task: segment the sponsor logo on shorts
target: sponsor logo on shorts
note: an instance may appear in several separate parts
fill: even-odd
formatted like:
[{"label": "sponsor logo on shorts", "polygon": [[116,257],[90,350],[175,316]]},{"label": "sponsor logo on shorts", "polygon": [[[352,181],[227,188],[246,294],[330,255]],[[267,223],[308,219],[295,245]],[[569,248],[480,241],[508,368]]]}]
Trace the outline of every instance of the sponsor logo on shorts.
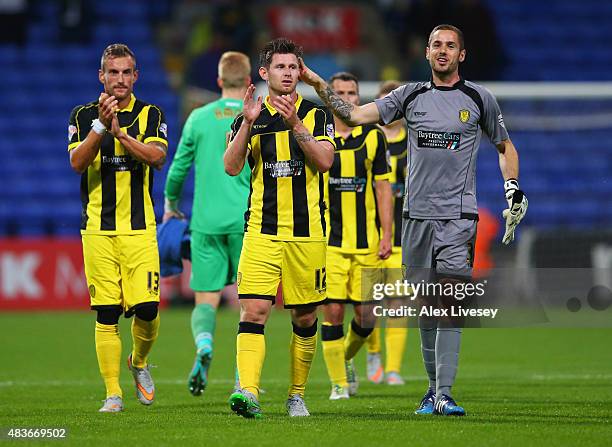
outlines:
[{"label": "sponsor logo on shorts", "polygon": [[95,286],[92,284],[88,286],[89,293],[91,298],[95,298],[96,292]]},{"label": "sponsor logo on shorts", "polygon": [[443,149],[456,150],[459,146],[461,134],[456,132],[448,132],[428,131],[418,130],[418,147],[425,148]]},{"label": "sponsor logo on shorts", "polygon": [[420,117],[426,116],[427,112],[423,111],[415,111],[414,114],[415,116]]},{"label": "sponsor logo on shorts", "polygon": [[360,193],[364,192],[367,179],[362,177],[329,177],[329,186],[330,190],[337,192],[355,192]]},{"label": "sponsor logo on shorts", "polygon": [[466,123],[469,120],[470,116],[470,111],[466,109],[463,109],[459,111],[459,118],[462,123]]},{"label": "sponsor logo on shorts", "polygon": [[266,174],[273,178],[289,177],[298,176],[302,175],[304,168],[304,161],[300,160],[284,160],[286,161],[268,162],[264,162],[264,170]]}]

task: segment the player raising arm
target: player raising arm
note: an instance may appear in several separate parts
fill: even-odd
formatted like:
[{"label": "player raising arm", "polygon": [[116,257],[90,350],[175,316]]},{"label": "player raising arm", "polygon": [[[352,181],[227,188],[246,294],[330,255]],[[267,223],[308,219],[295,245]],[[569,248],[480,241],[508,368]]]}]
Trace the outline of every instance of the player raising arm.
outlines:
[{"label": "player raising arm", "polygon": [[[504,212],[506,227],[503,243],[513,241],[515,228],[524,216],[527,208],[527,200],[518,185],[518,154],[507,133],[500,109],[494,96],[485,88],[459,77],[459,65],[466,57],[462,31],[451,25],[439,25],[432,30],[424,53],[431,66],[431,81],[403,85],[371,103],[359,106],[343,100],[324,81],[301,62],[301,79],[315,88],[321,99],[339,117],[351,125],[380,122],[385,125],[402,118],[406,120],[409,135],[408,146],[410,164],[406,178],[406,196],[403,213],[402,248],[402,264],[406,266],[405,279],[413,283],[424,279],[418,273],[428,268],[429,280],[445,283],[470,280],[472,274],[473,252],[478,217],[476,199],[475,162],[482,132],[486,134],[499,151],[499,164],[504,180],[505,195],[510,208]],[[417,410],[418,414],[464,415],[465,411],[451,398],[451,389],[457,371],[462,322],[421,318],[419,322],[424,364],[429,377],[429,388]],[[431,304],[438,303],[437,297],[427,297]],[[445,308],[451,306],[455,299],[444,303]]]},{"label": "player raising arm", "polygon": [[[316,140],[297,115],[297,111],[291,95],[282,95],[271,98],[271,102],[291,130],[296,141],[304,153],[321,174],[328,171],[334,159],[334,148],[328,143]],[[258,97],[256,102],[253,97],[255,86],[250,84],[245,95],[244,101],[243,118],[238,132],[229,145],[224,158],[227,173],[231,175],[237,175],[244,165],[247,156],[248,142],[253,124],[259,116],[262,109],[262,98]]]},{"label": "player raising arm", "polygon": [[237,281],[241,310],[237,341],[237,364],[240,388],[230,396],[231,410],[247,418],[260,417],[259,392],[260,375],[265,355],[264,328],[281,280],[284,306],[291,310],[293,328],[290,347],[291,381],[286,406],[289,416],[310,416],[303,399],[306,383],[316,348],[317,306],[326,299],[325,258],[326,254],[325,207],[322,188],[323,174],[333,163],[335,146],[333,117],[323,108],[302,98],[295,90],[299,77],[300,48],[287,39],[275,39],[261,50],[259,74],[267,84],[269,95],[265,100],[253,98],[254,86],[249,87],[244,99],[243,113],[232,124],[233,136],[224,157],[226,172],[232,175],[239,173],[248,157],[251,174],[251,190],[246,218],[245,235],[238,268]]},{"label": "player raising arm", "polygon": [[[503,212],[503,216],[506,222],[506,227],[502,242],[507,245],[514,240],[514,231],[525,215],[528,202],[518,185],[518,154],[514,145],[509,137],[496,143],[495,143],[499,156],[499,164],[505,182],[504,187],[505,195],[509,208]],[[334,92],[324,79],[307,67],[302,59],[300,59],[300,80],[312,86],[326,106],[330,108],[334,114],[343,120],[347,125],[352,126],[382,122],[378,100],[362,105],[356,105],[344,100]],[[394,119],[384,120],[384,125],[403,117],[410,123],[404,113],[409,109],[401,110],[404,104],[400,104],[395,101],[389,111],[398,115]],[[426,48],[428,61],[434,65],[438,59],[429,59],[429,53],[438,54],[441,43],[437,42],[432,46]],[[396,90],[409,90],[414,93],[415,87],[424,83],[416,83],[403,86]],[[503,126],[503,119],[500,111],[498,118]],[[435,72],[432,67],[433,81],[436,82]],[[446,53],[442,52],[440,60],[444,60]],[[465,49],[462,49],[463,55],[460,61],[465,58]],[[456,74],[459,80],[458,64]],[[493,97],[489,91],[485,90],[489,96]],[[443,79],[438,78],[438,83]],[[446,68],[449,64],[443,64]]]}]

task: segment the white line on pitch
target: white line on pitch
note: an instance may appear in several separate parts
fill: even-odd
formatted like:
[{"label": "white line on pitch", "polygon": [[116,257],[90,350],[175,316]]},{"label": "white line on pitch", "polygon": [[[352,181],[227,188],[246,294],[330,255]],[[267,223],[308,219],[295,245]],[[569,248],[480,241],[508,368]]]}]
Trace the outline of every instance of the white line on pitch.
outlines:
[{"label": "white line on pitch", "polygon": [[[51,387],[98,385],[102,382],[98,380],[54,380],[40,381],[34,380],[30,381],[26,380],[10,380],[6,381],[0,381],[0,387],[21,387],[44,386]],[[608,380],[612,379],[612,374],[574,374],[570,373],[540,374],[536,373],[519,377],[513,375],[512,378],[516,379],[541,381],[558,380]],[[156,379],[155,383],[163,385],[182,385],[186,383],[186,379]],[[264,388],[267,384],[282,385],[287,385],[289,379],[285,380],[277,379],[265,379],[261,381]],[[222,385],[234,385],[234,379],[211,379],[208,383]],[[413,381],[417,382],[425,380],[425,375],[407,375],[402,377],[407,381]],[[485,376],[475,375],[460,375],[460,379],[473,380],[485,379]],[[310,384],[324,384],[328,383],[328,379],[312,379],[307,382]],[[494,379],[498,379],[502,380],[511,378],[510,376],[504,376],[496,377],[486,376],[489,380]]]}]

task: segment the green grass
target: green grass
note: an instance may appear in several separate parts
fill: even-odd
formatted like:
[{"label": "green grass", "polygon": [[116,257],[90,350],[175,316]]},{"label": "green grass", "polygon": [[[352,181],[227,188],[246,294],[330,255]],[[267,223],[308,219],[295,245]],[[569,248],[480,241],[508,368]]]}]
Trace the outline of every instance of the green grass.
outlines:
[{"label": "green grass", "polygon": [[[465,330],[460,365],[454,395],[469,413],[464,419],[413,415],[413,411],[426,388],[417,332],[411,328],[403,372],[408,381],[404,388],[365,383],[362,379],[358,396],[347,401],[329,402],[329,386],[319,345],[306,396],[312,417],[297,420],[286,417],[284,410],[288,380],[288,346],[290,327],[286,312],[274,312],[266,328],[267,357],[262,375],[262,386],[267,392],[260,398],[266,418],[257,421],[241,419],[230,412],[227,401],[232,387],[237,313],[221,311],[217,328],[215,357],[210,375],[211,383],[202,397],[194,398],[187,392],[186,377],[192,365],[194,350],[190,332],[188,311],[164,311],[160,337],[151,358],[157,390],[156,403],[148,409],[137,402],[128,369],[122,365],[125,412],[121,414],[98,414],[105,391],[98,372],[93,340],[94,313],[5,313],[0,316],[0,427],[68,427],[68,441],[48,441],[81,445],[256,445],[403,445],[442,445],[446,441],[464,445],[610,445],[612,438],[612,410],[611,331],[602,329],[485,329]],[[122,320],[123,360],[130,351],[129,323]],[[365,370],[364,353],[359,353],[357,365],[362,378]]]}]

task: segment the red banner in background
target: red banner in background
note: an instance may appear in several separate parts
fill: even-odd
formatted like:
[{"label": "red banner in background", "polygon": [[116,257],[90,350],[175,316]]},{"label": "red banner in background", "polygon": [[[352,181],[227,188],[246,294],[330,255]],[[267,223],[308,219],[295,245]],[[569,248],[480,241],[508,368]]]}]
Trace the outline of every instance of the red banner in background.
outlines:
[{"label": "red banner in background", "polygon": [[[81,240],[77,238],[62,238],[0,239],[0,310],[63,310],[74,309],[89,310],[90,300],[84,270]],[[163,304],[165,295],[162,287],[161,294]]]},{"label": "red banner in background", "polygon": [[89,296],[84,273],[81,239],[57,239],[37,238],[35,239],[0,239],[0,309],[89,309]]},{"label": "red banner in background", "polygon": [[359,21],[360,17],[359,9],[352,7],[315,5],[305,6],[274,6],[268,10],[268,20],[275,36],[281,36],[286,37],[303,46],[304,50],[312,52],[356,49],[359,43]]}]

